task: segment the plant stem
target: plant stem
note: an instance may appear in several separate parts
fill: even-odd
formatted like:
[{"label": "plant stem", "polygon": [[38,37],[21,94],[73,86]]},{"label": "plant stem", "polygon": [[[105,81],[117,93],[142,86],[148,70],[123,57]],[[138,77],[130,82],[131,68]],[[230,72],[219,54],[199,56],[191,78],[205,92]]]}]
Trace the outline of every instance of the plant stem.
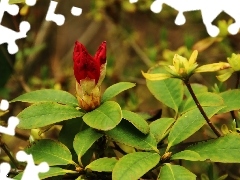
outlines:
[{"label": "plant stem", "polygon": [[0,148],[3,149],[3,150],[12,162],[17,169],[18,167],[18,163],[17,162],[12,155],[8,149],[5,143],[1,142],[1,139],[0,141]]},{"label": "plant stem", "polygon": [[192,97],[200,112],[206,121],[207,123],[210,127],[217,137],[221,137],[221,134],[219,132],[214,126],[207,116],[205,112],[199,102],[190,84],[188,79],[186,80],[184,80],[185,85],[187,86],[188,90]]}]

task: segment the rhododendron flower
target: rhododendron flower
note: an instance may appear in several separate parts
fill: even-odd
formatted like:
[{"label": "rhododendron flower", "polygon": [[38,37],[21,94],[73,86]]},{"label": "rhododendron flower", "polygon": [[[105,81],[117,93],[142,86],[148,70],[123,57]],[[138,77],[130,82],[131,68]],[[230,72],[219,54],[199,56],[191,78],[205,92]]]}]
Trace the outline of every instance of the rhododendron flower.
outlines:
[{"label": "rhododendron flower", "polygon": [[106,42],[104,41],[99,47],[94,57],[89,54],[86,49],[82,44],[77,41],[76,40],[73,55],[74,69],[74,73],[76,80],[76,89],[77,97],[79,104],[79,106],[83,109],[87,111],[90,111],[94,109],[100,105],[101,96],[100,93],[100,86],[105,76],[106,72]]}]

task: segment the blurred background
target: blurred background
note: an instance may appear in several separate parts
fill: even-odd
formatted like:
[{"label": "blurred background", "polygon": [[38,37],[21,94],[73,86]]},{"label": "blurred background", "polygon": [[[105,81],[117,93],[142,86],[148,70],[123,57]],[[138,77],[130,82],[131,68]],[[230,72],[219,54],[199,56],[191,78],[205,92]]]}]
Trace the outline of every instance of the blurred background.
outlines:
[{"label": "blurred background", "polygon": [[[65,16],[65,22],[63,26],[58,26],[53,22],[49,22],[45,20],[50,0],[38,0],[34,7],[29,7],[23,3],[19,5],[21,9],[20,13],[16,16],[12,16],[6,13],[4,15],[2,24],[17,32],[21,21],[25,20],[31,23],[31,28],[25,39],[17,40],[19,51],[16,55],[9,55],[6,44],[0,45],[0,99],[5,99],[10,100],[24,93],[44,88],[59,89],[67,91],[74,95],[75,93],[75,79],[73,73],[73,66],[72,57],[73,47],[76,40],[84,44],[90,54],[94,55],[99,46],[102,41],[107,41],[107,74],[102,86],[102,91],[113,84],[122,81],[135,82],[137,86],[121,94],[116,97],[117,102],[121,104],[122,108],[138,112],[146,112],[154,114],[161,109],[163,110],[163,116],[168,116],[170,112],[159,102],[152,96],[146,86],[145,80],[141,74],[141,69],[145,72],[151,67],[157,64],[172,64],[172,58],[175,53],[188,57],[195,48],[199,51],[198,62],[199,65],[216,62],[223,61],[233,53],[239,53],[240,49],[240,33],[234,36],[227,33],[227,26],[235,21],[227,14],[222,13],[212,22],[219,27],[221,32],[217,37],[213,38],[208,35],[202,20],[200,11],[195,11],[184,13],[187,22],[181,26],[177,26],[174,22],[178,12],[165,4],[160,13],[156,14],[150,10],[150,6],[153,0],[140,0],[136,3],[130,4],[128,0],[92,0],[88,1],[72,0],[58,0],[58,5],[55,12]],[[208,86],[210,91],[214,90],[215,82],[222,89],[234,88],[236,79],[234,76],[224,85],[218,82],[214,75],[206,73],[192,76],[191,82],[198,83]],[[191,167],[193,172],[200,174],[216,169],[219,176],[232,168],[232,165],[216,165],[206,162],[200,163],[194,166],[190,162],[186,162],[186,166]],[[9,110],[11,115],[16,115],[29,104],[21,103],[13,103]],[[83,9],[81,16],[76,16],[71,15],[71,8],[75,6]],[[238,178],[234,174],[240,174],[239,170],[234,169],[234,172],[231,178]],[[13,143],[9,143],[10,149],[17,145]],[[226,116],[217,118],[223,120]]]}]

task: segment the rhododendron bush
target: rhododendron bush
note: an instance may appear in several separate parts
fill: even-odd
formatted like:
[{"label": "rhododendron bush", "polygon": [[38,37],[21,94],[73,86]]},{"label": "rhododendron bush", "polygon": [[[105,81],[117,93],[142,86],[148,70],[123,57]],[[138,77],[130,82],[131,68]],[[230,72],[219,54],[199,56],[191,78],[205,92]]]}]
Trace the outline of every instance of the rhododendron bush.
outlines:
[{"label": "rhododendron bush", "polygon": [[[41,179],[112,180],[192,180],[196,179],[207,180],[240,179],[240,130],[239,126],[240,120],[240,63],[239,44],[236,37],[228,34],[227,27],[232,21],[216,21],[221,33],[216,37],[212,37],[202,34],[201,27],[197,23],[189,28],[188,24],[184,29],[173,27],[168,20],[174,20],[176,14],[175,10],[163,10],[160,15],[164,17],[159,24],[158,15],[149,14],[150,2],[144,1],[133,4],[122,1],[109,1],[99,0],[91,3],[91,13],[81,14],[87,19],[93,19],[91,23],[87,22],[88,27],[82,29],[74,23],[76,19],[68,22],[66,17],[66,25],[56,31],[51,25],[43,23],[41,27],[44,31],[32,33],[26,42],[18,42],[23,45],[16,56],[7,56],[7,61],[12,62],[10,69],[12,74],[5,86],[8,91],[0,90],[0,95],[5,94],[10,103],[9,110],[0,110],[1,126],[7,126],[5,120],[7,114],[12,114],[19,119],[13,141],[9,136],[0,134],[0,162],[8,162],[11,166],[8,177],[20,180],[27,165],[23,162],[16,162],[16,151],[21,150],[22,154],[32,155],[32,166],[37,167],[44,162],[48,164],[49,170],[38,174]],[[27,6],[23,5],[22,13],[27,13],[21,18],[39,18],[37,13],[33,16]],[[199,18],[198,13],[187,18],[189,22]],[[59,4],[64,3],[56,12],[64,9],[68,1],[59,1]],[[6,78],[1,75],[0,84]],[[135,13],[142,16],[136,18]],[[2,55],[0,50],[0,64]],[[67,8],[66,14],[70,12]]]},{"label": "rhododendron bush", "polygon": [[[46,89],[34,91],[21,95],[10,102],[19,101],[33,104],[18,114],[20,121],[18,127],[22,129],[35,129],[53,126],[57,124],[62,126],[58,140],[44,139],[33,133],[31,134],[33,141],[30,147],[25,148],[26,152],[31,153],[36,161],[45,160],[53,168],[60,166],[61,168],[54,176],[72,174],[71,177],[86,179],[101,177],[118,180],[138,179],[142,177],[151,177],[154,171],[158,171],[156,178],[165,179],[172,179],[176,176],[186,179],[195,179],[197,175],[178,163],[182,160],[195,161],[204,161],[209,160],[213,162],[230,163],[240,163],[240,156],[239,152],[240,138],[236,122],[234,118],[229,129],[224,123],[220,128],[210,120],[215,115],[234,111],[239,109],[239,103],[240,91],[237,89],[219,93],[209,92],[205,89],[199,90],[197,85],[191,85],[189,79],[197,73],[221,71],[227,71],[239,73],[240,56],[234,54],[224,62],[209,64],[198,66],[197,59],[198,53],[195,49],[190,57],[184,57],[176,54],[173,59],[173,65],[156,65],[146,73],[142,72],[147,82],[147,87],[156,98],[174,111],[174,117],[158,117],[150,121],[140,114],[123,108],[113,98],[120,93],[134,87],[136,83],[126,82],[120,82],[112,85],[101,93],[101,85],[106,73],[107,56],[106,55],[107,44],[105,41],[100,45],[94,57],[90,55],[82,43],[76,41],[73,53],[73,71],[76,81],[76,96],[61,90]],[[187,144],[182,143],[205,125],[209,127],[209,136],[206,141]],[[226,80],[226,76],[220,75],[218,80]]]}]

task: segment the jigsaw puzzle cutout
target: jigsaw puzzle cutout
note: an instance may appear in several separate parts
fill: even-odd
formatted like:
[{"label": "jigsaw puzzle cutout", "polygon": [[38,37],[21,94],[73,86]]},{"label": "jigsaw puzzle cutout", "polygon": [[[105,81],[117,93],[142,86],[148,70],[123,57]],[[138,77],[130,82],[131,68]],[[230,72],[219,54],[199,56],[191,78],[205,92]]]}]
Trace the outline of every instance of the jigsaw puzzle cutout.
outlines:
[{"label": "jigsaw puzzle cutout", "polygon": [[[151,4],[151,8],[150,6],[151,11],[155,13],[159,13],[162,9],[162,5],[165,4],[173,8],[178,11],[178,14],[175,20],[175,24],[178,25],[182,25],[184,24],[186,20],[184,15],[183,14],[184,12],[200,10],[202,15],[203,22],[209,35],[213,37],[215,37],[219,34],[219,30],[220,31],[218,27],[212,24],[212,23],[217,16],[222,12],[224,12],[230,16],[235,20],[235,23],[231,24],[228,28],[228,32],[233,35],[237,34],[239,30],[240,26],[240,13],[239,9],[240,5],[240,1],[238,0],[205,0],[156,0]],[[134,3],[138,1],[139,0],[128,0],[131,2],[129,3]]]},{"label": "jigsaw puzzle cutout", "polygon": [[10,178],[7,177],[9,172],[10,172],[11,167],[9,163],[6,163],[4,162],[0,164],[0,179],[3,180],[12,180],[14,179]]},{"label": "jigsaw puzzle cutout", "polygon": [[[1,0],[0,3],[0,45],[4,43],[8,43],[8,51],[10,54],[14,54],[18,52],[18,47],[16,43],[16,40],[20,39],[25,38],[27,37],[27,33],[30,29],[30,24],[26,21],[22,21],[19,26],[19,32],[14,31],[6,27],[1,25],[2,19],[5,12],[7,12],[12,15],[14,16],[18,14],[19,12],[19,8],[17,5],[13,4],[9,4],[9,0]],[[58,3],[59,2],[51,1],[48,9],[47,14],[45,19],[48,21],[52,21],[56,23],[56,24],[60,26],[64,24],[65,18],[63,15],[54,13]],[[82,12],[82,9],[77,7],[73,6],[71,10],[72,15],[76,16],[80,16]],[[36,0],[26,0],[25,3],[30,6],[34,6],[36,4]]]},{"label": "jigsaw puzzle cutout", "polygon": [[[18,151],[16,155],[16,159],[20,162],[27,162],[27,165],[25,169],[24,170],[21,180],[30,180],[28,179],[35,180],[40,180],[40,179],[38,175],[40,173],[48,172],[49,170],[49,165],[45,162],[40,163],[39,165],[35,165],[33,158],[34,157],[30,154],[29,156],[26,152],[22,151]],[[15,135],[15,129],[19,122],[19,120],[17,117],[11,116],[8,120],[8,128],[0,126],[0,133],[2,133],[10,135]],[[14,179],[7,177],[11,169],[11,166],[7,163],[4,162],[0,164],[0,180],[14,180]],[[6,100],[1,100],[0,106],[0,110],[4,111],[8,110],[9,106],[9,102]]]},{"label": "jigsaw puzzle cutout", "polygon": [[19,151],[16,155],[17,160],[21,162],[27,162],[27,165],[23,173],[22,178],[21,180],[30,180],[28,179],[35,180],[39,180],[39,178],[38,174],[40,173],[44,173],[49,171],[49,167],[47,163],[46,162],[42,162],[38,165],[35,165],[33,158],[31,154],[29,156],[26,152],[22,151]]},{"label": "jigsaw puzzle cutout", "polygon": [[[15,129],[16,127],[19,123],[19,119],[17,117],[11,116],[8,120],[8,127],[4,127],[0,125],[0,133],[8,134],[9,135],[14,136],[15,134]],[[9,102],[5,100],[2,100],[0,104],[0,110],[4,111],[8,110],[9,106]]]}]

